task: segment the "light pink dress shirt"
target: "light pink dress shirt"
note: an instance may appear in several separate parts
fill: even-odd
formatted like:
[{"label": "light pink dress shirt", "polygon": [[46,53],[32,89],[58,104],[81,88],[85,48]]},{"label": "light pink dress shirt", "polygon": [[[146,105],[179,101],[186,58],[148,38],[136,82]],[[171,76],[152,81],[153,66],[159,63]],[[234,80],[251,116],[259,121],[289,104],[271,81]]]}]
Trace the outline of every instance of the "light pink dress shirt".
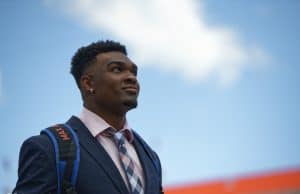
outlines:
[{"label": "light pink dress shirt", "polygon": [[[121,162],[119,158],[119,153],[117,148],[116,145],[112,139],[112,138],[101,135],[100,133],[111,126],[104,120],[96,114],[92,112],[85,108],[84,107],[81,113],[80,112],[79,118],[84,124],[88,129],[90,132],[98,141],[104,148],[109,155],[119,171],[128,189],[129,188],[130,188],[123,168]],[[144,177],[144,175],[142,167],[137,154],[133,145],[125,138],[125,146],[137,169],[137,173],[139,177],[140,177],[142,182],[143,188],[145,188]],[[131,129],[126,121],[124,126],[122,130],[123,130],[127,129],[131,131],[133,129]]]}]

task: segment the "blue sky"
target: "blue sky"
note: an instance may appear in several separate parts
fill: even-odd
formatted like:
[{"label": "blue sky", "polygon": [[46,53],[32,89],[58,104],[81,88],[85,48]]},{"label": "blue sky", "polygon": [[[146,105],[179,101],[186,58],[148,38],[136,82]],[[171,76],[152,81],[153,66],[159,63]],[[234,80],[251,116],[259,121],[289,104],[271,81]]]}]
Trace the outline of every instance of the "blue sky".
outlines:
[{"label": "blue sky", "polygon": [[69,72],[71,58],[77,48],[100,39],[114,39],[126,44],[130,58],[139,65],[139,78],[141,86],[138,109],[131,111],[128,115],[129,122],[153,147],[160,155],[164,169],[164,183],[168,185],[211,180],[248,174],[300,167],[300,121],[299,117],[300,103],[300,74],[300,42],[299,38],[300,28],[300,0],[282,1],[222,1],[212,0],[194,1],[190,0],[184,1],[122,1],[45,0],[41,1],[27,0],[29,1],[1,1],[0,6],[1,43],[0,78],[0,115],[2,127],[0,158],[9,159],[10,165],[0,165],[0,188],[7,184],[11,187],[15,184],[19,147],[23,141],[47,126],[67,120],[72,114],[77,115],[82,107],[79,92]]}]

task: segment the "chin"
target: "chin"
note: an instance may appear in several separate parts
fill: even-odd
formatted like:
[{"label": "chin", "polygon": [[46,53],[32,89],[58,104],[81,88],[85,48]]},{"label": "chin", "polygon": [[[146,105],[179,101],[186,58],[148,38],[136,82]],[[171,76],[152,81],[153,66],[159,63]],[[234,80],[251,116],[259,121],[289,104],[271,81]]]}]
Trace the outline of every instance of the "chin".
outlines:
[{"label": "chin", "polygon": [[124,101],[123,104],[127,109],[128,110],[132,109],[137,107],[138,104],[136,100],[129,100],[131,101],[127,100],[129,101]]}]

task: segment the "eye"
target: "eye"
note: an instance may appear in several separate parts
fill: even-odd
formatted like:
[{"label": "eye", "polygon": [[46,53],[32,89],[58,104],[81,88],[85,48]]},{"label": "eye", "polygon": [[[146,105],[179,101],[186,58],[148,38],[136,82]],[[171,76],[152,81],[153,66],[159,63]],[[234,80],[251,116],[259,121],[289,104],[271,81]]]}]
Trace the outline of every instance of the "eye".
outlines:
[{"label": "eye", "polygon": [[111,69],[112,71],[112,72],[116,73],[120,73],[122,70],[120,66],[115,66]]},{"label": "eye", "polygon": [[136,77],[138,73],[138,68],[134,63],[131,70],[131,74],[132,72]]},{"label": "eye", "polygon": [[135,67],[131,72],[136,76],[137,76],[138,72],[138,71]]}]

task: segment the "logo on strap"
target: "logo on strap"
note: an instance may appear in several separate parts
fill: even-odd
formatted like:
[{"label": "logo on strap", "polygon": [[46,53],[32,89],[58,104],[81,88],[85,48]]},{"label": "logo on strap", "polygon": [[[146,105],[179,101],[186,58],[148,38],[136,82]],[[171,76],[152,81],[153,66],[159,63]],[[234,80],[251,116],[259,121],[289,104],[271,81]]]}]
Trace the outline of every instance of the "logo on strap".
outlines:
[{"label": "logo on strap", "polygon": [[55,128],[59,136],[63,141],[67,141],[71,139],[69,135],[66,133],[65,129],[61,128],[63,127],[58,127],[56,128]]}]

